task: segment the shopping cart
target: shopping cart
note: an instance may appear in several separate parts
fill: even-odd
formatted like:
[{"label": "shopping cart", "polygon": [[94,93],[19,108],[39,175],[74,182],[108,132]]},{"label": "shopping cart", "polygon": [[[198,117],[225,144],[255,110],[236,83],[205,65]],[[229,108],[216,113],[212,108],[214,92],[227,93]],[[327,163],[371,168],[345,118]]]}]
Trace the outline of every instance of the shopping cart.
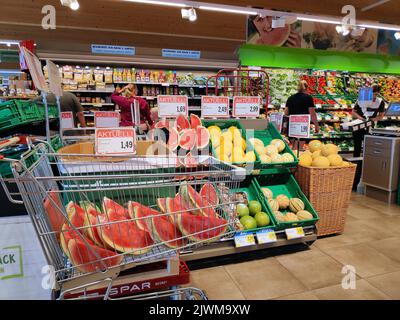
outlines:
[{"label": "shopping cart", "polygon": [[[0,178],[2,184],[10,201],[24,204],[33,224],[49,266],[52,271],[52,288],[64,298],[64,292],[71,292],[105,281],[109,289],[121,273],[138,266],[163,261],[176,261],[181,250],[190,250],[232,236],[234,221],[232,217],[235,205],[228,194],[230,189],[236,189],[245,175],[245,171],[208,156],[194,157],[189,165],[177,156],[130,157],[126,156],[107,156],[55,153],[45,144],[34,145],[19,160],[2,158],[10,163],[14,178]],[[8,183],[15,183],[19,191],[13,194],[6,189]],[[106,291],[104,298],[110,297]],[[167,271],[174,269],[168,266]]]}]

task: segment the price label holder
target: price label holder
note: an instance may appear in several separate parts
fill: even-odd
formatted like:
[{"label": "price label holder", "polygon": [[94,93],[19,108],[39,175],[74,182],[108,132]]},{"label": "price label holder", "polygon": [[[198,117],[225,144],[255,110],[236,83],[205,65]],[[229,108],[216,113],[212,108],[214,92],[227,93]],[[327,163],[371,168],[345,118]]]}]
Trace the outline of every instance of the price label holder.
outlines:
[{"label": "price label holder", "polygon": [[272,243],[277,241],[277,238],[275,232],[271,229],[264,229],[257,232],[256,235],[258,243],[261,244]]},{"label": "price label holder", "polygon": [[63,130],[66,129],[71,129],[75,128],[75,126],[73,114],[72,112],[61,112],[60,115],[60,126]]},{"label": "price label holder", "polygon": [[288,240],[290,240],[305,237],[305,235],[304,231],[302,227],[297,227],[299,228],[295,228],[285,229],[285,232]]},{"label": "price label holder", "polygon": [[95,111],[94,113],[95,127],[98,128],[115,128],[119,127],[119,115],[117,112],[113,111]]},{"label": "price label holder", "polygon": [[156,98],[158,99],[159,117],[162,118],[176,118],[179,114],[183,114],[188,117],[188,97],[179,95],[160,95]]},{"label": "price label holder", "polygon": [[95,146],[96,154],[109,155],[120,155],[129,154],[131,155],[136,153],[136,134],[134,128],[96,128],[95,135]]},{"label": "price label holder", "polygon": [[281,132],[282,130],[283,123],[283,119],[284,113],[282,112],[273,112],[269,114],[270,121],[274,124],[278,131]]},{"label": "price label holder", "polygon": [[201,101],[201,117],[204,118],[229,118],[229,98],[224,96],[202,96]]},{"label": "price label holder", "polygon": [[261,105],[261,98],[257,96],[253,97],[235,96],[233,100],[233,112],[232,110],[233,117],[240,118],[255,118],[259,117],[260,113]]},{"label": "price label holder", "polygon": [[299,138],[309,138],[310,134],[310,115],[290,115],[289,118],[289,132],[288,136],[290,137]]},{"label": "price label holder", "polygon": [[252,232],[239,232],[241,233],[237,233],[234,238],[236,248],[244,247],[254,245],[256,244],[255,239],[255,238]]}]

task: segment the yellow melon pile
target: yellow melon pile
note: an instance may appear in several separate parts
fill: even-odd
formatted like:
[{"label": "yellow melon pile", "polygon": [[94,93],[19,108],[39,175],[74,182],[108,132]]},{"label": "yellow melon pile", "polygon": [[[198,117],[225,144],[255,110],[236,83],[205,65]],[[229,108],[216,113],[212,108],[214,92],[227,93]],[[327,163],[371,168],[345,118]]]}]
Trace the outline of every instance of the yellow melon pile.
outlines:
[{"label": "yellow melon pile", "polygon": [[295,161],[294,157],[289,153],[282,153],[285,149],[286,145],[283,141],[279,139],[275,139],[271,141],[269,145],[266,146],[260,139],[254,138],[250,138],[249,140],[253,145],[255,150],[258,154],[261,161],[261,163],[267,164],[268,163],[286,163]]},{"label": "yellow melon pile", "polygon": [[301,154],[299,158],[299,165],[306,167],[317,167],[321,168],[336,167],[345,167],[350,165],[350,163],[343,161],[342,157],[338,154],[339,150],[337,146],[331,143],[325,144],[318,140],[314,140],[309,143],[309,149]]},{"label": "yellow melon pile", "polygon": [[207,128],[210,134],[211,144],[215,151],[216,157],[222,161],[229,163],[250,163],[256,161],[256,156],[254,151],[246,152],[247,145],[245,140],[242,136],[241,130],[234,126],[232,126],[228,129],[222,130],[217,126],[211,126]]}]

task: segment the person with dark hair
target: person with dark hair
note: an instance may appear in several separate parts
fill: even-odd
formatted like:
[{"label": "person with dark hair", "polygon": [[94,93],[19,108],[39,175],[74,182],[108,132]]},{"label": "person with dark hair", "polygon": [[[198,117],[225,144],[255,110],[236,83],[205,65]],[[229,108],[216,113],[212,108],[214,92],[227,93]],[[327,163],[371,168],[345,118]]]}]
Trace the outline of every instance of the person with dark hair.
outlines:
[{"label": "person with dark hair", "polygon": [[[360,120],[365,121],[370,120],[376,122],[380,121],[384,117],[385,107],[385,100],[378,96],[380,91],[380,85],[372,85],[373,94],[373,98],[372,102],[368,104],[363,104],[357,101],[354,107],[353,112],[353,117]],[[353,132],[354,146],[354,157],[360,157],[362,148],[362,144],[364,139],[365,134],[367,134],[367,129],[362,129],[357,131]]]}]

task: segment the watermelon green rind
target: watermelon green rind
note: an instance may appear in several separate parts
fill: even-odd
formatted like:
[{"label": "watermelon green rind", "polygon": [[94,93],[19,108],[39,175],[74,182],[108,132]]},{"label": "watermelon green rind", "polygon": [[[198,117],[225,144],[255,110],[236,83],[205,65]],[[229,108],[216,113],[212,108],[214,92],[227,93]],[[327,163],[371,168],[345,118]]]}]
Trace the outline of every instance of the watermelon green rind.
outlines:
[{"label": "watermelon green rind", "polygon": [[158,198],[157,200],[157,204],[161,212],[164,213],[166,212],[166,204],[167,198]]},{"label": "watermelon green rind", "polygon": [[213,208],[212,209],[212,204],[204,197],[200,196],[194,188],[190,185],[186,183],[187,184],[182,184],[180,188],[181,194],[183,198],[185,201],[189,201],[196,209],[194,210],[195,214],[202,215],[208,217],[217,217],[217,214]]},{"label": "watermelon green rind", "polygon": [[130,217],[129,214],[128,210],[116,202],[106,197],[103,198],[103,202],[102,204],[104,212],[107,213],[110,211],[112,211],[121,216],[128,218]]},{"label": "watermelon green rind", "polygon": [[151,216],[160,214],[161,213],[157,211],[137,203],[133,208],[134,220],[139,228],[140,229],[144,231],[149,232],[149,229],[147,225],[147,222]]}]

